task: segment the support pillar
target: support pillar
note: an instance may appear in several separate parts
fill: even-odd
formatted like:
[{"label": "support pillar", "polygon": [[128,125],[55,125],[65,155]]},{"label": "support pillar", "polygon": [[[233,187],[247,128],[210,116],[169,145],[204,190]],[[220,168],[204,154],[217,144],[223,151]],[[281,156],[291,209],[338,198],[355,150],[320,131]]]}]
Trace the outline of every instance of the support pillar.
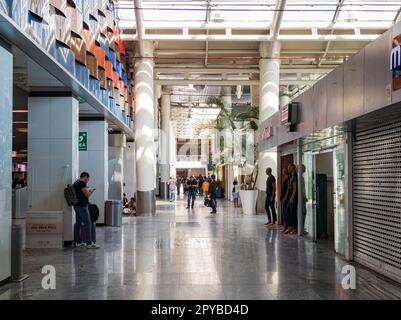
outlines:
[{"label": "support pillar", "polygon": [[109,134],[108,141],[109,148],[108,167],[109,172],[108,179],[109,183],[108,196],[108,200],[123,200],[123,191],[124,163],[124,149],[126,146],[126,138],[124,134],[114,134]]},{"label": "support pillar", "polygon": [[203,175],[207,175],[208,155],[209,142],[207,138],[206,137],[202,137],[201,140],[201,157],[200,159],[202,163],[205,167],[205,174]]},{"label": "support pillar", "polygon": [[126,147],[124,149],[124,174],[123,178],[124,184],[123,192],[127,195],[128,199],[136,195],[136,174],[135,151],[135,143],[131,141],[126,143]]},{"label": "support pillar", "polygon": [[161,199],[168,199],[168,182],[171,175],[170,172],[170,147],[171,149],[170,141],[171,131],[170,133],[171,103],[170,92],[166,91],[162,93],[161,102],[161,128],[160,132],[161,142],[160,156],[161,178]]},{"label": "support pillar", "polygon": [[169,160],[169,170],[170,176],[176,176],[177,150],[177,142],[176,133],[172,122],[170,120],[169,122]]},{"label": "support pillar", "polygon": [[[260,96],[259,100],[260,114],[260,124],[279,110],[280,76],[280,54],[281,46],[279,42],[275,41],[276,42],[265,42],[261,43],[260,48],[261,59],[260,62]],[[276,150],[270,150],[259,154],[259,168],[258,189],[260,193],[258,204],[258,212],[264,212],[264,205],[261,203],[264,202],[266,187],[265,183],[266,179],[266,170],[269,166],[273,171],[273,175],[277,177],[277,164],[278,162]]]},{"label": "support pillar", "polygon": [[[232,189],[234,178],[234,174],[232,162],[233,158],[233,136],[231,130],[228,126],[230,124],[227,124],[227,128],[225,136],[225,147],[226,151],[225,156],[225,191],[226,199],[230,201],[233,200],[231,189]],[[223,87],[223,100],[228,112],[232,111],[232,87]]]},{"label": "support pillar", "polygon": [[[79,101],[73,97],[71,93],[59,93],[50,95],[45,92],[35,92],[34,96],[29,97],[28,106],[28,147],[29,151],[28,158],[28,191],[29,195],[28,206],[30,212],[43,213],[45,216],[47,212],[62,212],[62,239],[46,242],[45,246],[58,247],[64,242],[72,242],[74,238],[74,232],[75,214],[72,208],[68,206],[64,198],[64,189],[66,185],[75,182],[78,177],[79,163],[78,147],[79,127]],[[35,244],[27,242],[27,248],[41,244]]]},{"label": "support pillar", "polygon": [[155,189],[155,183],[156,179],[155,170],[156,159],[154,147],[154,80],[153,42],[143,42],[143,57],[138,57],[135,62],[135,91],[136,113],[136,122],[135,137],[136,145],[137,199],[137,215],[148,214],[155,214],[156,210]]},{"label": "support pillar", "polygon": [[95,187],[96,191],[90,199],[91,203],[96,204],[99,208],[100,213],[98,223],[101,224],[105,224],[105,214],[104,212],[105,202],[108,198],[109,181],[108,180],[108,160],[109,162],[108,154],[109,150],[108,139],[108,125],[106,121],[103,120],[99,121],[80,121],[79,126],[79,131],[87,134],[87,151],[83,150],[79,152],[79,172],[87,172],[91,175],[90,182],[91,189]]},{"label": "support pillar", "polygon": [[288,87],[282,87],[280,91],[280,108],[287,106],[291,101],[289,93]]},{"label": "support pillar", "polygon": [[11,235],[12,215],[11,211],[12,195],[12,152],[13,140],[12,127],[13,117],[12,113],[13,105],[13,55],[0,45],[0,72],[2,80],[0,82],[0,134],[1,138],[0,143],[0,258],[0,283],[11,276]]}]

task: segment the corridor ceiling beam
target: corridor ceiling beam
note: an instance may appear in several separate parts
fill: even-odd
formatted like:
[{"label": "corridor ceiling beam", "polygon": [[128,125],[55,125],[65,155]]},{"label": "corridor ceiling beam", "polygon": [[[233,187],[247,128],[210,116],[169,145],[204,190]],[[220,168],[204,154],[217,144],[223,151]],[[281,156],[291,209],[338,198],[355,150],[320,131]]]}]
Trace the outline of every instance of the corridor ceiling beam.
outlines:
[{"label": "corridor ceiling beam", "polygon": [[[173,56],[180,55],[184,56],[188,55],[188,56],[192,55],[199,56],[205,54],[205,50],[201,50],[181,49],[183,50],[175,49],[164,49],[155,51],[155,56],[158,57]],[[251,50],[247,49],[241,50],[240,49],[234,50],[229,50],[231,49],[223,50],[209,49],[209,55],[227,55],[225,56],[240,55],[245,56],[254,55],[258,56],[260,53],[258,49]],[[318,54],[316,55],[322,54],[326,51],[323,50],[311,49],[297,50],[295,49],[284,49],[280,52],[283,56],[297,54],[301,55],[306,54]],[[333,49],[335,50],[330,50],[330,54],[346,55],[355,54],[359,51],[351,49]]]},{"label": "corridor ceiling beam", "polygon": [[[207,74],[220,74],[224,73],[247,74],[256,74],[260,73],[260,69],[242,69],[236,68],[238,69],[232,68],[184,68],[186,67],[179,68],[173,67],[169,68],[168,66],[163,68],[156,68],[154,73],[170,74],[175,73],[173,74],[179,73],[186,74],[184,73]],[[281,68],[280,73],[285,74],[301,73],[314,74],[325,74],[331,72],[334,68],[319,68],[314,67],[310,68]]]},{"label": "corridor ceiling beam", "polygon": [[276,6],[276,10],[274,14],[271,29],[270,27],[272,40],[274,41],[278,40],[280,34],[280,30],[283,16],[286,4],[286,0],[277,0]]},{"label": "corridor ceiling beam", "polygon": [[135,15],[136,27],[136,39],[140,57],[144,57],[143,39],[145,35],[144,19],[143,14],[142,5],[142,1],[140,0],[134,0]]},{"label": "corridor ceiling beam", "polygon": [[[201,85],[212,86],[223,86],[252,85],[259,85],[259,80],[191,80],[187,79],[183,80],[177,79],[159,79],[154,81],[156,85],[176,86]],[[280,85],[312,85],[317,82],[314,80],[280,80]]]},{"label": "corridor ceiling beam", "polygon": [[[337,21],[343,5],[344,4],[344,0],[339,0],[332,22],[333,28],[331,28],[330,35],[333,35],[334,33],[334,25],[335,25]],[[329,51],[331,43],[333,42],[329,41],[328,41],[325,48],[323,55],[318,64],[318,66],[320,66],[323,60],[324,59],[325,59]]]},{"label": "corridor ceiling beam", "polygon": [[[221,22],[217,23],[213,22],[206,23],[203,21],[174,21],[174,24],[170,21],[144,21],[144,27],[148,30],[175,30],[179,29],[200,30],[224,30],[228,28],[235,30],[268,30],[272,23],[264,22],[259,22],[245,21],[247,22],[237,21]],[[352,30],[356,27],[361,29],[372,30],[381,29],[386,30],[392,25],[391,21],[380,21],[373,23],[364,21],[356,22],[351,27],[349,22],[338,21],[334,26],[331,22],[323,21],[308,21],[308,23],[304,25],[300,25],[300,22],[288,21],[283,21],[281,25],[281,30],[309,30],[316,27],[319,30],[330,30],[333,28],[336,30]],[[120,29],[123,31],[127,31],[135,29],[135,23],[131,20],[120,20]]]},{"label": "corridor ceiling beam", "polygon": [[[275,40],[271,35],[249,34],[243,35],[230,34],[220,35],[193,35],[182,33],[184,34],[145,34],[141,40],[137,35],[131,35],[125,34],[121,35],[121,39],[125,41],[170,41],[236,41],[240,42],[261,41],[266,41],[270,42]],[[298,42],[303,41],[313,42],[326,41],[333,41],[350,42],[354,41],[369,42],[376,40],[381,34],[328,34],[324,35],[320,34],[282,34],[278,36],[278,41],[294,41]]]}]

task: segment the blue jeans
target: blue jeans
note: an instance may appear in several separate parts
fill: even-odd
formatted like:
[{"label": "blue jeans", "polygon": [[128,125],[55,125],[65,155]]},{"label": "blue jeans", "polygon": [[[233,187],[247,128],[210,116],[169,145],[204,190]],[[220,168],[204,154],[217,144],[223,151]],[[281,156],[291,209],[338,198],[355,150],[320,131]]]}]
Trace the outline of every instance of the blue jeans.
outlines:
[{"label": "blue jeans", "polygon": [[285,199],[283,199],[282,202],[282,211],[283,221],[286,227],[290,226],[289,218],[287,214],[288,201]]},{"label": "blue jeans", "polygon": [[175,191],[170,191],[169,195],[170,201],[174,201],[175,197]]},{"label": "blue jeans", "polygon": [[76,213],[76,239],[78,244],[82,243],[83,242],[81,232],[82,224],[84,224],[85,230],[85,240],[86,244],[90,245],[92,242],[92,224],[90,218],[90,214],[88,208],[88,206],[84,207],[74,207],[74,209]]},{"label": "blue jeans", "polygon": [[273,195],[269,193],[266,193],[265,208],[269,222],[277,222],[277,215],[275,207],[275,203],[274,199],[272,202],[272,199]]},{"label": "blue jeans", "polygon": [[[190,207],[190,205],[193,209],[197,193],[196,191],[192,191],[188,193],[188,207]],[[192,204],[191,202],[192,199]]]},{"label": "blue jeans", "polygon": [[288,218],[288,222],[289,222],[288,226],[293,228],[298,229],[298,224],[297,207],[297,203],[292,203],[289,201],[288,200],[287,211],[286,209],[286,214]]}]

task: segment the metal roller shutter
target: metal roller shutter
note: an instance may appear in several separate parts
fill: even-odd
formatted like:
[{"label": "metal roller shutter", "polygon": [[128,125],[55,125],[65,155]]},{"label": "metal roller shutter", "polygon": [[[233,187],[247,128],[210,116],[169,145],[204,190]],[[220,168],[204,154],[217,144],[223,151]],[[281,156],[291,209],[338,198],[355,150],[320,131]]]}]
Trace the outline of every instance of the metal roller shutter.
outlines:
[{"label": "metal roller shutter", "polygon": [[401,282],[401,121],[397,120],[367,128],[356,130],[353,151],[353,220],[354,260],[365,265],[393,279]]}]

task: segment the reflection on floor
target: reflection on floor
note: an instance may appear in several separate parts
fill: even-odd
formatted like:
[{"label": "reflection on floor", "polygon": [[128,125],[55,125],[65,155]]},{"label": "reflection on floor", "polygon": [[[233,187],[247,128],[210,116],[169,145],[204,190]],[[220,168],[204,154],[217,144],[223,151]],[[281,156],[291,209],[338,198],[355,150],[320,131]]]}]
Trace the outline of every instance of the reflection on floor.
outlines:
[{"label": "reflection on floor", "polygon": [[[183,200],[177,201],[176,205],[159,201],[156,216],[125,218],[123,228],[98,228],[98,243],[103,247],[98,251],[54,250],[30,251],[26,253],[24,269],[31,277],[22,284],[8,284],[0,288],[0,299],[190,299],[401,299],[401,286],[357,265],[357,289],[345,291],[341,285],[341,270],[345,263],[324,243],[315,244],[305,239],[294,236],[283,236],[279,230],[271,230],[263,227],[265,216],[243,216],[240,210],[225,202],[219,204],[220,214],[212,217],[199,199],[194,210],[187,211]],[[41,268],[45,265],[54,265],[57,272],[56,291],[43,291],[41,284],[42,279]]]}]

